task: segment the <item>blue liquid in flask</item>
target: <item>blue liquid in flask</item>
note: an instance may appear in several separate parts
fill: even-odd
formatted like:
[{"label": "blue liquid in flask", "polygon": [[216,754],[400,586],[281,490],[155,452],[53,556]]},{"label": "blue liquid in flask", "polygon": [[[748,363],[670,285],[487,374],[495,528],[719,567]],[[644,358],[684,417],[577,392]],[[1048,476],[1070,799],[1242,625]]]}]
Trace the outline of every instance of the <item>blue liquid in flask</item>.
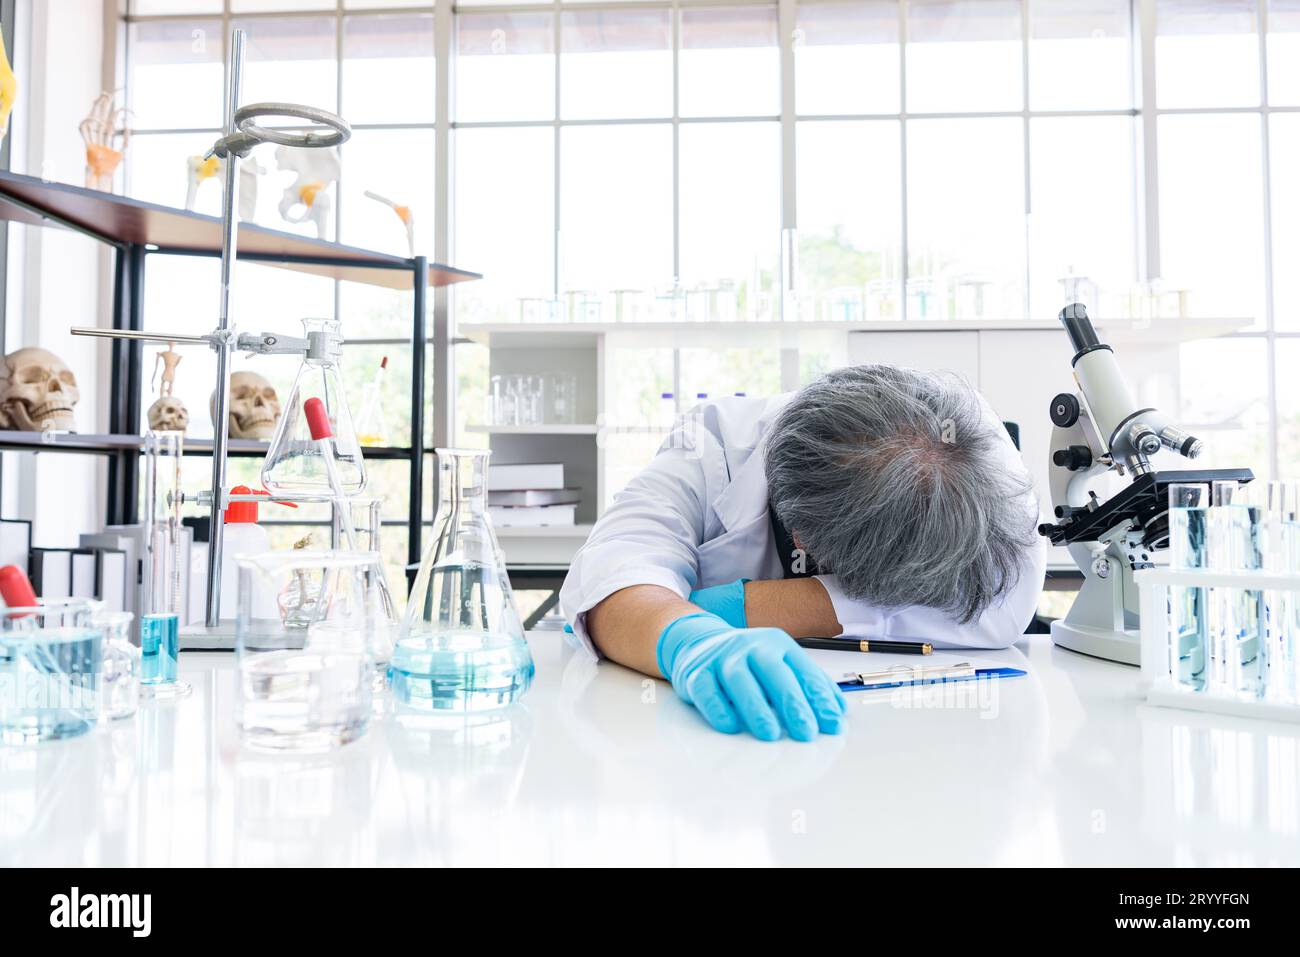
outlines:
[{"label": "blue liquid in flask", "polygon": [[141,621],[141,683],[147,685],[169,684],[176,681],[177,673],[179,627],[177,614],[154,614],[144,616]]},{"label": "blue liquid in flask", "polygon": [[509,636],[449,633],[411,636],[398,641],[392,657],[389,674],[393,696],[400,704],[412,709],[426,711],[476,712],[506,707],[522,696],[530,686],[534,675],[534,666],[526,643]]}]

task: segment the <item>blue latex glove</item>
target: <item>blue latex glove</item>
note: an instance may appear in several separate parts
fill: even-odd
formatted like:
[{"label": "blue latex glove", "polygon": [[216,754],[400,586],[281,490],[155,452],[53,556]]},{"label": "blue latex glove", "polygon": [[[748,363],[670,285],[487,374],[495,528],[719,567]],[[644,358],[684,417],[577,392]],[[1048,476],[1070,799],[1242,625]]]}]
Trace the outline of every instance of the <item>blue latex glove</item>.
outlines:
[{"label": "blue latex glove", "polygon": [[734,628],[744,628],[748,627],[745,609],[745,583],[749,580],[741,578],[734,582],[693,591],[688,599],[691,603],[720,618]]},{"label": "blue latex glove", "polygon": [[682,616],[667,626],[659,638],[656,651],[659,667],[682,699],[696,707],[714,729],[731,735],[745,729],[761,740],[776,740],[784,729],[793,740],[810,741],[819,733],[837,734],[842,726],[847,703],[838,687],[783,630],[772,628],[736,629],[714,614],[701,613]]}]

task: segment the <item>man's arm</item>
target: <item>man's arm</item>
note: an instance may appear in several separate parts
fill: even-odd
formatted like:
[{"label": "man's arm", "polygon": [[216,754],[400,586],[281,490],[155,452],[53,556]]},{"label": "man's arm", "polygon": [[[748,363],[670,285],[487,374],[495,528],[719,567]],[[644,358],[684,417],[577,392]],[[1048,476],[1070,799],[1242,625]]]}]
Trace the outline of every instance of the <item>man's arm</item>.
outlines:
[{"label": "man's arm", "polygon": [[[681,599],[674,591],[654,585],[639,585],[623,589],[609,596],[589,611],[587,621],[588,632],[601,653],[612,660],[652,676],[661,676],[655,655],[658,639],[666,627],[681,616],[712,609]],[[744,585],[745,627],[773,627],[797,637],[833,637],[842,630],[826,590],[815,578],[786,580],[750,581]]]},{"label": "man's arm", "polygon": [[749,627],[777,627],[796,637],[833,637],[839,635],[842,629],[830,597],[825,588],[817,579],[812,577],[781,580],[748,581],[745,586],[745,613]]},{"label": "man's arm", "polygon": [[619,663],[654,677],[661,677],[656,655],[658,639],[666,627],[680,617],[699,612],[700,608],[683,599],[669,589],[653,585],[637,585],[616,591],[587,612],[588,633],[602,654]]}]

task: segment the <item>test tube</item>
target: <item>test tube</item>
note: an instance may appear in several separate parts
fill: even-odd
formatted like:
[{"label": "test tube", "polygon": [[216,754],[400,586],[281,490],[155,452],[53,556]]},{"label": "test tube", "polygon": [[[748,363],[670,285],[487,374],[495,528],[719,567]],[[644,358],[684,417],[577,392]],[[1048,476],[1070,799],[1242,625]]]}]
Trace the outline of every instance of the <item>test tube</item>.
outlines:
[{"label": "test tube", "polygon": [[[1292,588],[1285,593],[1282,612],[1281,639],[1285,661],[1280,666],[1283,670],[1282,683],[1292,703],[1300,703],[1300,590]],[[1300,482],[1286,482],[1290,497],[1290,505],[1282,524],[1280,539],[1281,555],[1280,566],[1287,575],[1300,575]]]},{"label": "test tube", "polygon": [[[1217,588],[1211,590],[1210,609],[1211,614],[1210,635],[1211,641],[1210,682],[1216,692],[1257,697],[1264,691],[1263,601],[1261,592],[1246,585]],[[1212,503],[1208,517],[1207,552],[1209,567],[1218,572],[1258,572],[1262,567],[1260,524],[1260,509],[1250,502],[1250,496],[1235,482],[1214,482],[1212,488]]]},{"label": "test tube", "polygon": [[[1284,589],[1265,589],[1262,594],[1263,639],[1264,645],[1265,697],[1277,701],[1292,703],[1296,698],[1295,613],[1296,592]],[[1259,510],[1259,548],[1262,568],[1272,574],[1294,573],[1293,559],[1296,548],[1297,487],[1292,483],[1283,481],[1271,481],[1266,484],[1254,483],[1257,488],[1249,499]]]},{"label": "test tube", "polygon": [[[1201,587],[1175,586],[1170,589],[1170,673],[1176,684],[1194,691],[1202,691],[1206,683],[1206,656],[1208,641],[1208,591]],[[1168,512],[1170,565],[1173,570],[1193,570],[1206,568],[1206,524],[1210,493],[1209,486],[1202,484],[1174,484],[1169,487]]]},{"label": "test tube", "polygon": [[146,470],[144,525],[145,550],[143,576],[142,613],[140,623],[142,692],[155,697],[176,696],[188,693],[189,686],[177,680],[182,575],[188,571],[181,562],[181,467],[183,444],[182,431],[150,431],[146,433],[144,446]]}]

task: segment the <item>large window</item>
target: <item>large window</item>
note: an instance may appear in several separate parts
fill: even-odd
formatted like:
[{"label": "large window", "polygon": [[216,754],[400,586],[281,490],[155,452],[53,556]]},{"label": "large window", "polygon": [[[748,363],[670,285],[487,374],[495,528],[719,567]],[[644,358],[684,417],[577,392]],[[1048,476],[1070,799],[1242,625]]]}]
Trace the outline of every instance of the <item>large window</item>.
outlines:
[{"label": "large window", "polygon": [[[699,320],[1051,319],[1069,291],[1084,290],[1095,312],[1108,319],[1247,319],[1231,337],[1179,345],[1181,418],[1209,439],[1222,460],[1269,462],[1273,472],[1297,474],[1299,419],[1281,373],[1300,335],[1300,285],[1286,266],[1300,251],[1295,205],[1300,193],[1300,0],[609,0],[465,4],[444,15],[420,0],[132,0],[128,17],[128,87],[138,133],[129,152],[129,192],[179,206],[185,199],[184,159],[209,146],[218,126],[224,38],[234,23],[250,31],[246,98],[291,99],[340,109],[358,131],[343,151],[328,238],[403,253],[407,234],[375,192],[414,210],[416,249],[488,275],[452,294],[455,321]],[[363,337],[406,335],[410,297],[320,282],[284,282],[280,273],[244,286],[268,317],[340,309],[359,353],[375,353]],[[312,233],[312,223],[287,224],[276,208],[288,179],[265,149],[256,221]],[[170,299],[177,310],[209,279],[177,265]],[[481,352],[456,350],[462,384],[480,378]],[[219,189],[210,183],[199,190],[197,208],[215,212]],[[439,209],[438,160],[446,161],[447,202]],[[394,477],[394,512],[405,506],[405,483]],[[463,403],[458,419],[477,414],[477,400]]]},{"label": "large window", "polygon": [[1299,87],[1294,66],[1300,28],[1300,4],[1292,0],[1154,0],[1148,15],[1154,29],[1156,126],[1159,162],[1146,170],[1152,189],[1158,192],[1158,229],[1149,231],[1146,255],[1179,313],[1204,318],[1243,317],[1250,325],[1228,339],[1193,342],[1182,347],[1182,417],[1186,426],[1210,439],[1211,466],[1258,462],[1275,475],[1300,475],[1300,452],[1295,443],[1300,407],[1285,382],[1300,325],[1293,317],[1296,285],[1290,264],[1300,252],[1300,236],[1293,224],[1300,195]]}]

